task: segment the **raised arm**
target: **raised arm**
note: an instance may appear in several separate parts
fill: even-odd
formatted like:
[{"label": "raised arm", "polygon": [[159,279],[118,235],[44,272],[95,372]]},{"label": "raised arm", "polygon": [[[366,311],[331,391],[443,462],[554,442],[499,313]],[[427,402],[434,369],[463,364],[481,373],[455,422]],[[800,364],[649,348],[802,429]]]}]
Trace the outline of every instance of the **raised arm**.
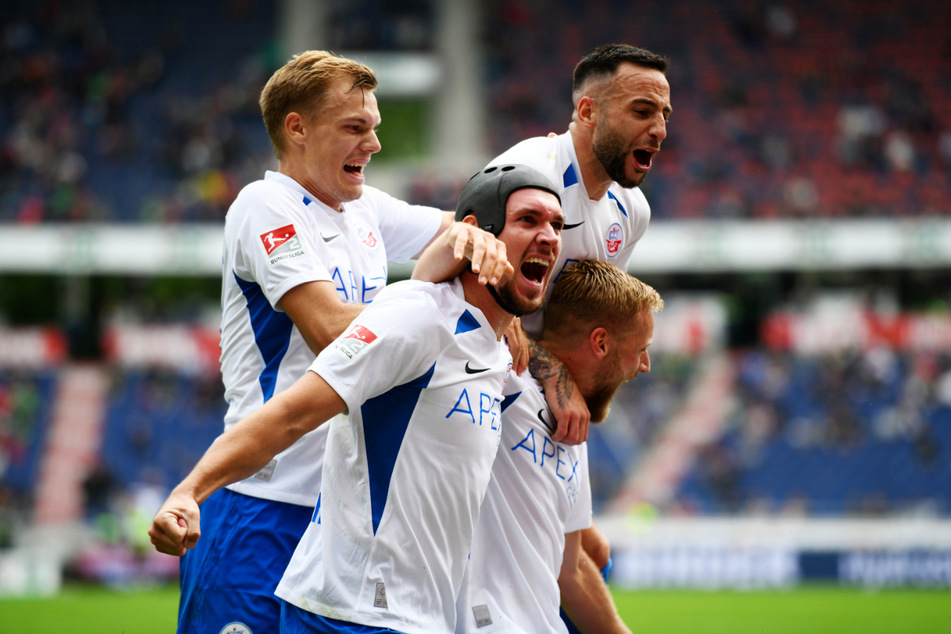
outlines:
[{"label": "raised arm", "polygon": [[155,547],[159,552],[180,556],[195,546],[200,536],[199,505],[218,489],[251,476],[259,471],[277,454],[293,444],[299,438],[346,408],[345,403],[323,378],[309,370],[292,387],[269,400],[264,406],[229,429],[212,444],[191,472],[171,493],[156,515],[148,532]]},{"label": "raised arm", "polygon": [[564,556],[559,581],[562,608],[578,630],[584,634],[631,634],[630,630],[623,622],[618,613],[609,589],[596,564],[582,547],[582,531],[577,531],[566,535]]}]

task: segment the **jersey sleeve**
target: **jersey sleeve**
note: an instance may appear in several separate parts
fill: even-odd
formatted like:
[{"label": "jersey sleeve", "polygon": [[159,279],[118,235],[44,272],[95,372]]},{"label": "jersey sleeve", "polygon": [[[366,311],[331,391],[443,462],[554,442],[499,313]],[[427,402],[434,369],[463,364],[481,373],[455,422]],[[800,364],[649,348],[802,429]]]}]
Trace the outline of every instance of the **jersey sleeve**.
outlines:
[{"label": "jersey sleeve", "polygon": [[440,228],[443,215],[443,211],[433,207],[409,204],[375,188],[365,186],[363,196],[371,203],[371,207],[376,211],[378,223],[386,250],[388,260],[397,263],[405,263],[421,252],[430,241],[435,238]]},{"label": "jersey sleeve", "polygon": [[405,281],[387,287],[366,307],[345,332],[321,352],[310,368],[324,379],[347,404],[348,409],[358,408],[367,400],[426,375],[434,364],[439,352],[451,339],[450,333],[435,301],[423,290],[402,292],[401,286],[426,284],[421,282]]},{"label": "jersey sleeve", "polygon": [[293,191],[286,188],[262,183],[256,191],[242,192],[242,197],[234,204],[246,206],[236,216],[240,218],[233,238],[235,243],[228,248],[235,248],[235,274],[244,281],[256,283],[261,289],[274,308],[287,291],[301,284],[312,281],[331,280],[331,276],[324,263],[320,246],[316,244],[311,234],[313,230],[305,215],[306,204]]}]

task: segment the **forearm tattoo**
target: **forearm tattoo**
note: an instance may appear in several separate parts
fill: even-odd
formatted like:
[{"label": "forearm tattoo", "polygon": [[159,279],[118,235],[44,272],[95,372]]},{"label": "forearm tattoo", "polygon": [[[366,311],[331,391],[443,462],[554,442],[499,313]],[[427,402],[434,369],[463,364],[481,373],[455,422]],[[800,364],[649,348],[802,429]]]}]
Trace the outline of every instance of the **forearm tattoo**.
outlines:
[{"label": "forearm tattoo", "polygon": [[553,395],[559,408],[564,409],[570,401],[573,393],[573,380],[564,364],[533,340],[528,339],[529,359],[528,367],[531,374],[547,388],[553,388]]}]

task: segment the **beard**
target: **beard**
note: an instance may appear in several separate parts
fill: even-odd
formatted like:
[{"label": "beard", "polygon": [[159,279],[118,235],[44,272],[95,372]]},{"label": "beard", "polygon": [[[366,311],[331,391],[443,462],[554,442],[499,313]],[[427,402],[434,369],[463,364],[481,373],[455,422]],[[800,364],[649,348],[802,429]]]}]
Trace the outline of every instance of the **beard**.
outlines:
[{"label": "beard", "polygon": [[626,376],[620,370],[622,361],[620,352],[616,349],[610,352],[602,367],[602,371],[596,374],[596,382],[584,397],[590,413],[592,422],[604,422],[609,412],[611,403],[617,391],[622,384],[634,377]]},{"label": "beard", "polygon": [[537,311],[541,306],[544,295],[536,300],[529,300],[518,296],[513,292],[511,282],[497,287],[490,284],[487,287],[490,293],[500,307],[507,312],[518,317]]},{"label": "beard", "polygon": [[629,189],[636,187],[643,181],[645,174],[637,173],[634,178],[628,178],[626,171],[627,160],[630,153],[627,149],[624,139],[614,128],[610,128],[606,122],[606,118],[602,118],[598,120],[592,144],[592,151],[610,178],[624,188]]},{"label": "beard", "polygon": [[619,386],[619,383],[611,384],[605,383],[597,388],[585,397],[585,401],[591,416],[590,420],[594,423],[599,423],[605,420],[610,410],[610,405]]}]

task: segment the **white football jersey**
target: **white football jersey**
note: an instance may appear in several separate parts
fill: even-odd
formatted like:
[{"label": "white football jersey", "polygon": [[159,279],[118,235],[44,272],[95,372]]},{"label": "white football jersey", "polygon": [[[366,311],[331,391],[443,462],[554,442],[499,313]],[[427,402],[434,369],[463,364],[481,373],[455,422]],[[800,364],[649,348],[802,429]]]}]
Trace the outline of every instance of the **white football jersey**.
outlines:
[{"label": "white football jersey", "polygon": [[[290,387],[308,368],[315,357],[291,319],[275,306],[286,291],[305,282],[332,280],[343,303],[369,303],[387,282],[387,261],[406,262],[419,252],[439,231],[443,212],[435,208],[410,205],[366,185],[360,199],[345,204],[343,213],[322,204],[293,179],[276,172],[267,172],[264,179],[245,186],[230,208],[225,221],[222,272],[221,367],[228,409],[224,422],[225,430],[260,407],[274,395]],[[258,475],[227,487],[246,495],[312,507],[316,503],[326,431],[316,430],[279,455]]]},{"label": "white football jersey", "polygon": [[[626,271],[635,245],[647,230],[650,218],[650,207],[640,188],[626,189],[613,182],[605,195],[599,200],[590,199],[581,177],[581,172],[570,133],[554,137],[536,137],[520,142],[491,161],[490,165],[509,164],[525,164],[537,169],[552,181],[560,195],[565,221],[563,230],[561,251],[548,288],[549,295],[559,273],[568,262],[594,259],[611,263]],[[521,318],[522,325],[529,334],[536,338],[540,335],[543,311],[539,310]]]},{"label": "white football jersey", "polygon": [[314,517],[297,548],[275,594],[305,610],[336,619],[420,634],[454,631],[456,599],[500,437],[500,407],[504,384],[511,367],[511,356],[481,311],[466,302],[460,280],[439,284],[405,281],[386,287],[341,336],[318,356],[312,367],[346,401],[349,417],[330,420],[321,491]]},{"label": "white football jersey", "polygon": [[587,444],[571,445],[554,442],[550,437],[554,423],[539,384],[527,371],[507,382],[502,409],[503,425],[502,438],[474,537],[469,565],[457,605],[457,633],[547,634],[567,631],[559,613],[560,591],[557,581],[563,558],[565,534],[590,527],[592,514],[592,502],[587,463]]}]

